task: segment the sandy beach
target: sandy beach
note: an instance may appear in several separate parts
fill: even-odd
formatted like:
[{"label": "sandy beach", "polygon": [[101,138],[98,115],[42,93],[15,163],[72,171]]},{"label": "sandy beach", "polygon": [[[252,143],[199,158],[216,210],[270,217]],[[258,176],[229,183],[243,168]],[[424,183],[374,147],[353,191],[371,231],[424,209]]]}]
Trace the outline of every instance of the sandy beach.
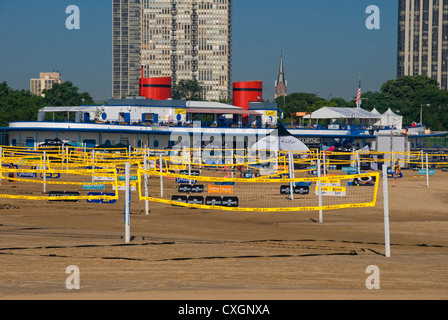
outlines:
[{"label": "sandy beach", "polygon": [[[150,203],[150,215],[144,214],[144,204],[133,195],[131,209],[131,243],[124,242],[123,195],[117,204],[53,203],[46,201],[21,201],[0,199],[0,300],[43,299],[79,300],[83,299],[218,300],[327,300],[338,299],[357,300],[364,299],[373,300],[448,299],[448,172],[437,171],[436,175],[430,177],[430,186],[426,188],[426,177],[405,169],[397,187],[393,187],[389,178],[391,257],[385,257],[383,201],[381,181],[376,207],[325,211],[323,224],[318,223],[318,212],[278,213],[238,213],[182,208]],[[79,268],[80,290],[68,290],[66,286],[66,268],[73,265]],[[367,289],[366,281],[370,274],[365,271],[370,266],[376,266],[380,272],[379,289]]]}]

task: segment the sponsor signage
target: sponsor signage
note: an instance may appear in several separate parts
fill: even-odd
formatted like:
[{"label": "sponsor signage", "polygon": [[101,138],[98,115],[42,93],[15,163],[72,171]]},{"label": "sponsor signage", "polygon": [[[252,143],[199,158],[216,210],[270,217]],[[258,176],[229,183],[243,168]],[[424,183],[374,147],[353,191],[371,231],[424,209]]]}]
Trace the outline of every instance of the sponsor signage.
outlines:
[{"label": "sponsor signage", "polygon": [[181,184],[178,189],[178,192],[181,193],[203,193],[204,191],[204,185],[195,185],[185,184]]},{"label": "sponsor signage", "polygon": [[175,182],[177,183],[184,184],[196,184],[197,182],[197,180],[193,180],[182,178],[175,178]]},{"label": "sponsor signage", "polygon": [[[190,204],[205,205],[214,206],[235,207],[239,207],[239,197],[228,197],[208,196],[204,198],[203,196],[193,196],[177,195],[173,195],[170,201]],[[174,206],[178,206],[179,205],[171,204]]]},{"label": "sponsor signage", "polygon": [[[138,176],[137,175],[133,175],[131,176],[130,177],[130,181],[136,181],[138,180]],[[125,181],[125,176],[118,176],[118,181],[122,181],[121,182]]]},{"label": "sponsor signage", "polygon": [[93,180],[98,181],[114,181],[114,177],[100,176],[95,176],[94,175]]},{"label": "sponsor signage", "polygon": [[223,185],[209,185],[208,188],[208,193],[213,193],[211,194],[217,193],[232,194],[233,192],[233,186]]},{"label": "sponsor signage", "polygon": [[37,176],[37,174],[32,172],[18,172],[17,175],[18,178],[36,178]]},{"label": "sponsor signage", "polygon": [[[309,186],[294,186],[293,189],[294,194],[305,195],[309,194]],[[280,194],[290,194],[290,189],[289,185],[282,185],[280,188]]]},{"label": "sponsor signage", "polygon": [[222,198],[217,196],[207,196],[205,199],[205,204],[211,206],[221,206],[222,204]]},{"label": "sponsor signage", "polygon": [[238,207],[239,205],[239,198],[237,197],[222,197],[222,203],[221,205],[225,207]]},{"label": "sponsor signage", "polygon": [[242,172],[241,177],[243,178],[247,178],[251,179],[249,178],[254,178],[255,176],[255,174],[251,172]]},{"label": "sponsor signage", "polygon": [[[61,174],[59,173],[46,173],[45,175],[46,179],[59,179],[61,176]],[[44,178],[44,176],[42,172],[40,175],[41,178]]]},{"label": "sponsor signage", "polygon": [[50,199],[49,201],[54,202],[78,202],[78,200],[77,199],[69,200],[63,200],[57,198],[62,197],[73,197],[80,196],[80,192],[76,192],[58,191],[53,191],[49,193],[49,197],[54,199]]},{"label": "sponsor signage", "polygon": [[[427,174],[427,170],[425,169],[420,169],[419,171],[418,169],[418,174],[425,175]],[[434,175],[436,174],[436,170],[434,169],[429,169],[428,171],[428,175]]]},{"label": "sponsor signage", "polygon": [[[100,199],[96,199],[92,200],[88,199],[85,201],[88,203],[107,204],[115,204],[117,201],[115,199],[111,200]],[[90,192],[89,191],[88,196],[110,196],[112,197],[116,195],[113,193],[95,192]]]},{"label": "sponsor signage", "polygon": [[321,186],[335,187],[339,187],[340,185],[340,180],[337,178],[329,178],[327,179],[322,179],[321,184]]},{"label": "sponsor signage", "polygon": [[345,172],[349,174],[356,174],[358,171],[358,169],[354,167],[342,167],[342,172]]},{"label": "sponsor signage", "polygon": [[234,186],[235,184],[235,182],[214,182],[215,185],[221,186],[225,185],[230,186]]},{"label": "sponsor signage", "polygon": [[[321,195],[324,196],[341,196],[345,197],[346,195],[346,188],[344,187],[321,187]],[[316,195],[318,195],[318,187],[315,188]]]},{"label": "sponsor signage", "polygon": [[[115,186],[112,186],[112,189],[118,191],[126,191],[126,190],[125,186],[122,185],[118,185],[116,189]],[[136,191],[136,186],[134,185],[132,186],[130,186],[130,191]]]},{"label": "sponsor signage", "polygon": [[188,170],[180,170],[179,173],[180,175],[195,176],[199,176],[200,174],[200,170],[192,170],[191,169],[190,174]]},{"label": "sponsor signage", "polygon": [[[173,195],[171,199],[171,201],[184,203],[188,203],[188,196],[178,195]],[[174,204],[173,206],[175,206]]]},{"label": "sponsor signage", "polygon": [[83,190],[104,190],[105,188],[105,184],[96,183],[86,182],[83,185]]},{"label": "sponsor signage", "polygon": [[189,204],[193,204],[202,205],[204,204],[204,197],[202,196],[189,196],[187,201],[188,201]]}]

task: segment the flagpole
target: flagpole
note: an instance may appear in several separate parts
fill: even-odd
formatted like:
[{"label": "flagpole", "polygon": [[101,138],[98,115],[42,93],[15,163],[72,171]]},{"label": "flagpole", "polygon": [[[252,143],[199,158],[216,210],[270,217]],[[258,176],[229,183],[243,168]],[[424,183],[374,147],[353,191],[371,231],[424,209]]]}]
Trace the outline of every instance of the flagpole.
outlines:
[{"label": "flagpole", "polygon": [[361,77],[359,74],[359,81],[357,95],[356,102],[356,106],[359,110],[361,103]]}]

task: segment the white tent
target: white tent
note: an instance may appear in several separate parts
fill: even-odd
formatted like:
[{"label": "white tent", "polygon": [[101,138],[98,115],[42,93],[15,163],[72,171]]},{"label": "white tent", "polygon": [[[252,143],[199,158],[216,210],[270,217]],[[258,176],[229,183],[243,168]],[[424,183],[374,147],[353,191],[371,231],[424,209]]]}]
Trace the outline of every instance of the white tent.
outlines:
[{"label": "white tent", "polygon": [[256,150],[266,150],[277,151],[281,150],[286,151],[299,151],[305,152],[310,150],[303,142],[296,138],[292,135],[285,129],[283,125],[280,125],[265,137],[261,139],[251,146],[251,149]]},{"label": "white tent", "polygon": [[371,112],[371,113],[376,115],[380,115],[380,113],[378,112],[376,108],[374,108]]},{"label": "white tent", "polygon": [[380,115],[368,111],[361,108],[353,108],[331,107],[324,107],[304,117],[306,119],[334,119],[347,118],[368,119],[379,119]]},{"label": "white tent", "polygon": [[389,108],[384,114],[382,114],[380,119],[376,124],[376,125],[385,126],[392,126],[396,128],[397,130],[401,130],[402,128],[402,121],[403,117],[398,115],[395,113]]}]

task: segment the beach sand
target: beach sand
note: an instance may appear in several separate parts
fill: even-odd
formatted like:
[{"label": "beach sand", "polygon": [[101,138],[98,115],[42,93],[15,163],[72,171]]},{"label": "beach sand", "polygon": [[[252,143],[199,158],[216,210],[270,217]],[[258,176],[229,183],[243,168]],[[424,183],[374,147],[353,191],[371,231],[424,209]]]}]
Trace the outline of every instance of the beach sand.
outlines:
[{"label": "beach sand", "polygon": [[[448,173],[439,171],[430,178],[430,186],[426,188],[426,177],[407,169],[397,188],[392,187],[392,179],[388,179],[389,190],[391,257],[385,257],[383,203],[381,182],[376,207],[325,211],[323,224],[318,223],[318,212],[276,213],[239,213],[182,208],[150,203],[150,215],[144,214],[144,202],[137,201],[138,195],[133,193],[131,209],[131,243],[124,244],[123,195],[117,204],[57,203],[0,199],[0,300],[51,299],[76,300],[80,299],[221,300],[295,300],[360,299],[377,300],[400,299],[448,299]],[[79,268],[80,290],[66,289],[66,268],[73,265]],[[371,274],[365,270],[372,265],[379,268],[379,289],[368,289],[365,282]]]}]

